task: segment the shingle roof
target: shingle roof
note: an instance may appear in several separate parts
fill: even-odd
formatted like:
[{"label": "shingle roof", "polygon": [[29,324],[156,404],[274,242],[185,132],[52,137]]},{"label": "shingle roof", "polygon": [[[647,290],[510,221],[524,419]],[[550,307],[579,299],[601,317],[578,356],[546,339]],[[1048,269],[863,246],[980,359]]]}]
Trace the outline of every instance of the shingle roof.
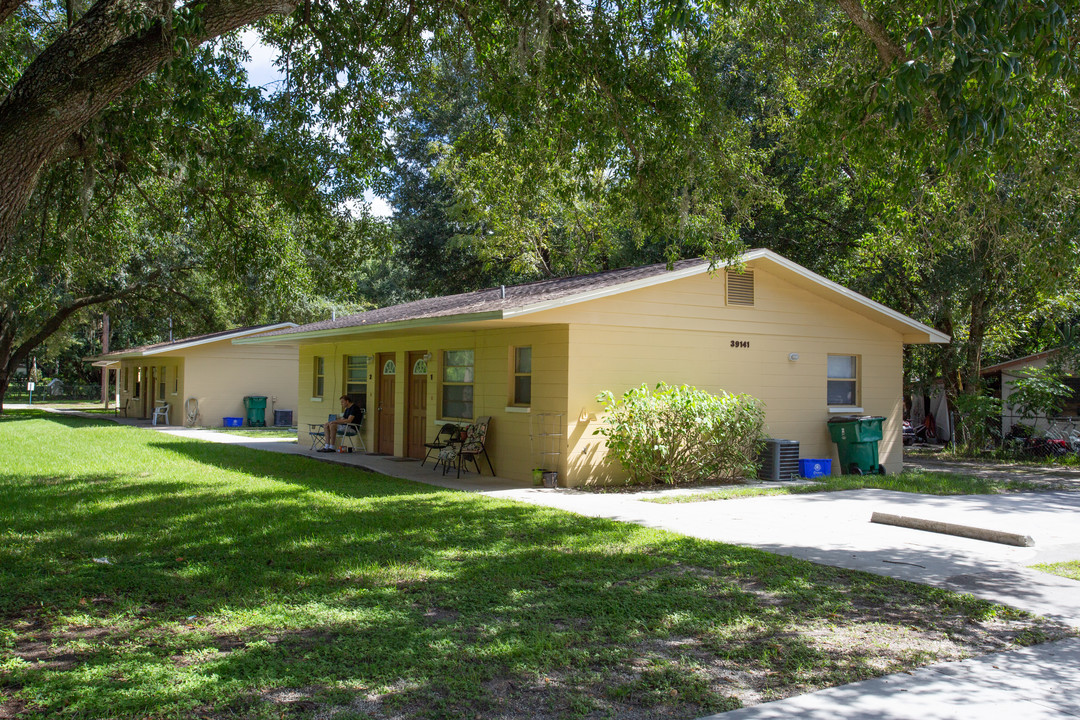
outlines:
[{"label": "shingle roof", "polygon": [[111,352],[90,358],[83,358],[87,360],[100,360],[119,359],[125,357],[150,354],[158,354],[172,348],[202,344],[225,338],[253,334],[263,329],[270,328],[280,328],[284,326],[296,327],[294,323],[273,323],[264,325],[248,326],[194,336],[166,342],[150,344],[128,348]]},{"label": "shingle roof", "polygon": [[[421,320],[489,312],[507,311],[659,276],[670,272],[666,263],[612,270],[579,276],[541,280],[512,286],[497,287],[466,293],[424,299],[304,325],[261,335],[260,338],[352,328],[415,320]],[[670,271],[677,271],[707,265],[708,260],[698,259],[676,261]]]},{"label": "shingle roof", "polygon": [[[375,332],[403,326],[415,327],[457,322],[506,320],[554,308],[690,277],[707,271],[711,264],[702,258],[677,261],[670,269],[663,263],[639,267],[619,269],[573,277],[551,279],[411,302],[245,338],[237,339],[234,343],[290,343],[304,339]],[[741,262],[766,264],[785,279],[831,299],[838,304],[875,320],[901,333],[905,343],[937,343],[950,342],[947,335],[823,277],[769,250],[760,248],[747,251],[742,255]]]},{"label": "shingle roof", "polygon": [[1011,367],[1025,365],[1039,360],[1048,358],[1055,354],[1060,352],[1062,348],[1054,348],[1049,350],[1018,358],[1015,358],[982,368],[980,372],[984,375],[991,374],[1007,369]]}]

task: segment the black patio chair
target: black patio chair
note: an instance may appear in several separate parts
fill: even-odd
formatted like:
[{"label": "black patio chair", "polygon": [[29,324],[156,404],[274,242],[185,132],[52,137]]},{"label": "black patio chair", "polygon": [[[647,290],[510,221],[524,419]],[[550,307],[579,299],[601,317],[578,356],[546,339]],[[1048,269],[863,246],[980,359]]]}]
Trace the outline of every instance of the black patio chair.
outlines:
[{"label": "black patio chair", "polygon": [[[435,439],[431,442],[425,443],[423,447],[427,448],[427,452],[421,464],[422,468],[430,456],[435,451],[437,458],[440,451],[449,446],[452,441],[458,436],[459,430],[458,425],[451,423],[446,423],[440,429]],[[436,463],[436,468],[438,467],[438,463]]]}]

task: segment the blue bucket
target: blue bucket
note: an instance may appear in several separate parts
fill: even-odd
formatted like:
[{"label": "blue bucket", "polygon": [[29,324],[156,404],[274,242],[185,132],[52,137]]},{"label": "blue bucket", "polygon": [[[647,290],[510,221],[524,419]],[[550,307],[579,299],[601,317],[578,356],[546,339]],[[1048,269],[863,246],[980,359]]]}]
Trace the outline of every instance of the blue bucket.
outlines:
[{"label": "blue bucket", "polygon": [[831,475],[831,459],[799,459],[799,470],[801,477],[809,479]]}]

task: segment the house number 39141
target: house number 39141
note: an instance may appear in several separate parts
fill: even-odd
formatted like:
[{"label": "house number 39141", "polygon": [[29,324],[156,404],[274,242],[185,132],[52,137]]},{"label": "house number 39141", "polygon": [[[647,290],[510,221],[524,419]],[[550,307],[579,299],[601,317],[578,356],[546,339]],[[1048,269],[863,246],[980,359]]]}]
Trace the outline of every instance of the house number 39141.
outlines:
[{"label": "house number 39141", "polygon": [[730,347],[735,348],[750,348],[750,341],[742,340],[730,340]]}]

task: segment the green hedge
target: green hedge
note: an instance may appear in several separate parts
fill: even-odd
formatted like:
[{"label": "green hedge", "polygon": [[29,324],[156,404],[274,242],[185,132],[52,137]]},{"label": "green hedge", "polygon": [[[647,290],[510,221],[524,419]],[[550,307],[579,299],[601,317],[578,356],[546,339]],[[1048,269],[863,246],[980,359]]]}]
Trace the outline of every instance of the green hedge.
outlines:
[{"label": "green hedge", "polygon": [[629,390],[617,401],[609,390],[597,396],[607,411],[606,424],[594,432],[605,437],[609,456],[617,459],[629,475],[631,484],[662,483],[671,484],[704,480],[735,480],[756,474],[758,456],[765,437],[765,414],[761,401],[749,395],[726,393],[715,395],[685,385],[674,387],[661,382],[652,390],[646,385]]}]

